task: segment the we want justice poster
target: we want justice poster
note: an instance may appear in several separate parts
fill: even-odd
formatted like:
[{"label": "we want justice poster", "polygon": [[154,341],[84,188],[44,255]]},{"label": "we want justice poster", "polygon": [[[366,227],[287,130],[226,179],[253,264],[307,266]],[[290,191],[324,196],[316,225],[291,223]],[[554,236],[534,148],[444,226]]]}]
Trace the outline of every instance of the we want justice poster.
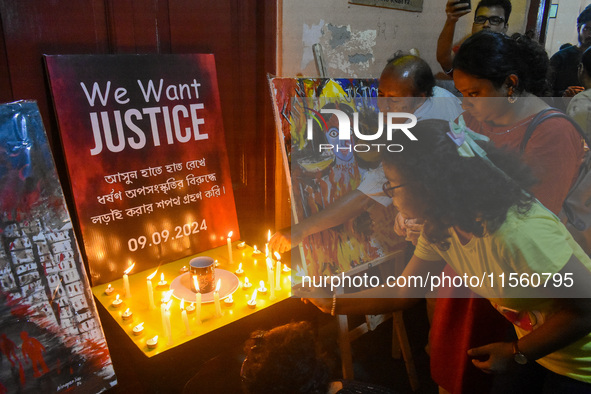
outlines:
[{"label": "we want justice poster", "polygon": [[189,54],[185,55],[58,55],[45,57],[60,133],[92,281],[96,285],[120,278],[126,268],[134,264],[134,273],[222,245],[230,230],[238,240],[239,234],[222,121],[214,55]]}]

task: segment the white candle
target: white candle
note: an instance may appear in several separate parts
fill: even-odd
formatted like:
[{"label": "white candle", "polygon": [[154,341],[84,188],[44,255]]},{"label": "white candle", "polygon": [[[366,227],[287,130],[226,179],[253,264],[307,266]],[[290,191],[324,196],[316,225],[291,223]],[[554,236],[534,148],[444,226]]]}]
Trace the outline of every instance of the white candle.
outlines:
[{"label": "white candle", "polygon": [[131,297],[131,293],[130,288],[128,276],[129,273],[133,268],[135,264],[134,262],[128,269],[124,271],[123,279],[124,285],[124,290],[125,292],[124,297],[127,298]]},{"label": "white candle", "polygon": [[194,285],[197,292],[196,293],[195,307],[196,313],[196,320],[199,325],[201,322],[201,317],[200,319],[201,311],[202,295],[201,295],[197,278],[197,276],[193,276]]},{"label": "white candle", "polygon": [[172,294],[172,291],[166,291],[168,292],[164,292],[161,301],[161,315],[163,331],[166,333],[167,328],[166,321],[166,305],[170,298]]},{"label": "white candle", "polygon": [[115,300],[113,300],[112,305],[113,307],[117,308],[121,306],[122,302],[122,301],[119,296],[119,294],[117,294]]},{"label": "white candle", "polygon": [[143,324],[144,326],[144,322],[143,322],[133,327],[132,333],[133,331],[133,335],[138,336],[142,333],[144,329]]},{"label": "white candle", "polygon": [[190,329],[189,322],[186,310],[184,308],[184,299],[182,299],[181,302],[180,306],[183,323],[184,323],[186,331],[186,335],[189,336],[193,333],[191,331]]},{"label": "white candle", "polygon": [[149,305],[149,309],[151,310],[155,309],[154,295],[153,290],[152,283],[151,281],[156,274],[157,270],[154,273],[147,277],[147,285],[148,293]]},{"label": "white candle", "polygon": [[268,230],[267,243],[265,245],[265,257],[269,257],[270,256],[269,249],[268,245],[271,239],[271,233],[270,229]]},{"label": "white candle", "polygon": [[252,255],[255,259],[261,255],[263,253],[259,250],[258,249],[256,245],[254,245],[254,249],[252,253]]},{"label": "white candle", "polygon": [[107,288],[105,290],[105,294],[107,295],[111,295],[113,293],[114,289],[111,285],[112,284],[108,284]]},{"label": "white candle", "polygon": [[219,295],[219,290],[221,286],[221,279],[218,279],[215,290],[214,291],[214,296],[215,312],[217,317],[221,317],[222,315],[220,300]]},{"label": "white candle", "polygon": [[255,289],[251,298],[247,303],[247,305],[251,308],[255,308],[256,306],[256,304],[257,290]]},{"label": "white candle", "polygon": [[229,296],[224,299],[224,302],[226,306],[231,306],[233,303],[233,299],[231,293]]},{"label": "white candle", "polygon": [[228,252],[228,256],[229,264],[233,264],[232,251],[231,236],[232,238],[233,233],[231,230],[228,234],[227,242]]},{"label": "white candle", "polygon": [[266,289],[263,279],[262,281],[261,279],[259,288],[257,289],[259,293],[264,294],[268,293],[267,292],[267,287]]},{"label": "white candle", "polygon": [[280,291],[281,289],[281,266],[282,264],[280,260],[281,258],[280,254],[278,252],[274,252],[274,254],[277,260],[276,265],[276,270],[275,274],[276,278],[275,283],[275,290]]},{"label": "white candle", "polygon": [[239,263],[239,267],[238,268],[235,272],[236,275],[240,275],[243,274],[242,263]]},{"label": "white candle", "polygon": [[244,249],[246,245],[246,243],[244,241],[239,243],[238,242],[237,247],[239,249]]},{"label": "white candle", "polygon": [[166,333],[168,340],[168,344],[171,345],[173,344],[172,336],[172,332],[170,318],[171,313],[170,312],[170,307],[172,303],[172,299],[166,304],[165,311],[165,319]]},{"label": "white candle", "polygon": [[127,308],[122,314],[122,318],[123,320],[127,320],[131,319],[131,318],[133,314],[130,309],[131,308]]},{"label": "white candle", "polygon": [[153,349],[157,347],[158,341],[158,337],[157,335],[152,338],[148,339],[146,342],[146,344],[149,349]]},{"label": "white candle", "polygon": [[266,260],[267,268],[267,274],[268,278],[267,278],[269,286],[270,292],[270,298],[271,300],[275,299],[275,287],[273,281],[273,266],[272,259],[268,256]]}]

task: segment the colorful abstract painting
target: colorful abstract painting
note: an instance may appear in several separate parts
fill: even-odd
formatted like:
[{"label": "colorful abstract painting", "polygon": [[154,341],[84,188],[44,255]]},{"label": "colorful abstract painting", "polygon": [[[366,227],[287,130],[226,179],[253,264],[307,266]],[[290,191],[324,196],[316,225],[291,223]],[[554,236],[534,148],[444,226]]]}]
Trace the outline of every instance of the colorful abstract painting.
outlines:
[{"label": "colorful abstract painting", "polygon": [[[364,175],[379,165],[379,157],[369,159],[347,149],[355,141],[339,141],[334,134],[334,125],[315,121],[314,132],[319,135],[319,140],[342,147],[320,155],[308,154],[315,142],[306,138],[306,118],[313,118],[323,108],[337,108],[345,112],[376,111],[377,79],[286,78],[270,77],[269,81],[273,98],[277,130],[279,134],[292,200],[293,223],[298,223],[328,207],[337,200],[358,187]],[[306,238],[302,244],[303,271],[310,275],[328,275],[366,268],[368,264],[377,264],[391,257],[405,248],[405,242],[394,234],[393,225],[396,212],[392,206],[386,207],[374,203],[367,212],[341,225],[312,235]]]},{"label": "colorful abstract painting", "polygon": [[115,385],[116,379],[99,318],[73,230],[36,102],[23,102],[0,105],[0,357],[0,393],[63,392],[100,393]]}]

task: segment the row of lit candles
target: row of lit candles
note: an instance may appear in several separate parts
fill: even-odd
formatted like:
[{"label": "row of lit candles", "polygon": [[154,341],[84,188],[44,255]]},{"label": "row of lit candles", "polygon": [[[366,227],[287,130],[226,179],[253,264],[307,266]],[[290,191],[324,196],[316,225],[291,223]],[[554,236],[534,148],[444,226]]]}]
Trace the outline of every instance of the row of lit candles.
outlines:
[{"label": "row of lit candles", "polygon": [[[266,259],[268,282],[269,280],[269,287],[274,290],[281,290],[280,279],[281,272],[290,272],[290,268],[286,265],[284,265],[282,270],[281,256],[275,251],[276,264],[275,287],[272,286],[273,280],[273,262],[271,258]],[[152,281],[158,270],[157,270],[147,277],[147,285],[149,304],[149,309],[155,309],[154,295]],[[127,298],[131,297],[131,293],[129,289],[129,281],[126,274],[134,267],[135,263],[127,269],[124,275],[124,285],[125,297]],[[161,280],[157,283],[157,288],[166,287],[169,283],[165,280],[164,273],[161,273]],[[240,276],[245,273],[240,262],[238,269],[234,271],[237,276]],[[114,292],[114,288],[109,284],[105,291],[105,295],[110,295]],[[245,277],[245,286],[249,287],[248,277]],[[181,272],[187,272],[189,269],[184,266],[181,270]],[[117,294],[117,300],[119,300],[119,296]],[[196,285],[196,289],[198,289],[198,285]],[[119,306],[114,304],[113,306]]]},{"label": "row of lit candles", "polygon": [[[131,297],[131,293],[129,283],[129,274],[136,264],[134,263],[126,269],[123,275],[124,293],[124,297],[127,298]],[[233,234],[233,231],[229,231],[227,239],[228,257],[228,262],[232,265],[233,263],[231,238]],[[148,287],[148,293],[151,294],[152,285],[151,281],[157,273],[157,269],[155,272],[147,277]],[[252,255],[254,257],[258,257],[262,253],[254,244],[254,249]],[[164,275],[162,272],[161,276],[161,280],[158,284],[159,287],[166,286],[167,282],[164,279]],[[268,242],[264,245],[266,250],[265,255],[268,259],[269,255]],[[240,242],[237,246],[237,248],[242,249],[246,246],[245,242]],[[242,273],[242,267],[240,262],[240,266],[236,273],[237,274]],[[271,235],[270,229],[266,240],[270,241]],[[276,258],[280,261],[280,256],[276,251],[275,254]],[[109,283],[106,293],[109,294],[111,286]],[[180,270],[185,272],[188,270],[185,266]],[[216,264],[217,266],[217,259]]]},{"label": "row of lit candles", "polygon": [[[256,307],[256,297],[257,293],[262,294],[267,294],[268,289],[267,289],[263,280],[261,280],[259,287],[255,291],[252,298],[247,304],[252,308]],[[214,292],[214,303],[216,311],[216,315],[220,315],[221,308],[220,307],[219,291],[221,284],[221,278],[217,282]],[[196,305],[201,305],[201,293],[197,290],[196,295],[195,303],[190,304],[187,308],[188,313],[196,310]],[[115,300],[112,301],[111,305],[115,308],[119,308],[123,303],[123,301],[117,293]],[[170,296],[174,292],[172,290],[163,293],[164,297],[161,301],[161,305],[170,301]],[[242,289],[246,290],[252,287],[252,284],[246,276],[242,285]],[[122,315],[123,320],[131,319],[131,313],[129,307]],[[231,294],[223,300],[228,305],[232,305],[234,301]],[[196,289],[199,290],[199,285],[196,276],[193,276],[193,282]],[[271,289],[271,299],[274,299],[274,288],[271,283],[270,287]],[[285,267],[282,272],[288,272],[291,270],[287,267]],[[181,309],[183,309],[184,300],[182,298]],[[113,289],[112,287],[107,289]]]},{"label": "row of lit candles", "polygon": [[[272,272],[273,268],[269,253],[268,242],[265,245],[265,252],[269,285],[272,291],[272,295],[274,295],[274,290],[280,290],[281,258],[277,252],[273,252],[277,260],[276,281],[275,287],[272,286]],[[152,281],[158,270],[147,277],[147,284],[149,304],[149,309],[155,309]],[[128,276],[135,265],[134,263],[125,270],[123,275],[124,293],[124,297],[127,298],[131,297],[131,293]],[[228,258],[230,264],[233,264],[231,239],[233,232],[230,231],[227,238]],[[161,280],[158,282],[157,287],[163,287],[167,285],[167,282],[164,277],[164,273],[161,273]],[[255,244],[252,256],[256,258],[262,253]],[[105,292],[108,296],[112,293],[114,289],[109,284]],[[240,263],[239,268],[234,272],[238,275],[243,274],[242,263]],[[242,250],[245,246],[245,242],[241,242],[236,246]],[[266,240],[270,241],[271,235],[270,229]],[[180,271],[185,273],[188,269],[184,266]],[[285,266],[284,268],[284,272],[289,272],[289,267]]]},{"label": "row of lit candles", "polygon": [[[161,314],[163,330],[168,341],[169,346],[173,344],[172,337],[172,328],[170,320],[171,313],[170,309],[172,302],[171,298],[173,291],[164,292],[161,301]],[[185,300],[181,299],[180,308],[181,316],[185,329],[186,335],[190,336],[192,333],[188,317],[188,313],[196,313],[196,319],[197,324],[201,324],[201,304],[199,297],[198,295],[195,303],[191,303],[185,308]],[[260,288],[254,290],[252,295],[247,304],[249,308],[256,308],[256,300],[258,294],[266,294],[267,292],[264,281],[260,281]],[[216,288],[214,292],[215,314],[216,317],[221,317],[222,314],[219,297],[219,290],[221,280],[218,280]],[[137,336],[141,335],[144,330],[144,321],[133,327],[132,331],[133,335]],[[148,339],[146,343],[149,349],[156,348],[158,341],[158,336]],[[124,321],[132,319],[133,314],[129,307],[120,315]],[[233,305],[233,299],[231,294],[224,299],[224,303],[227,307]],[[117,296],[116,300],[112,302],[115,307],[119,307],[123,301]],[[252,285],[246,277],[243,289],[249,289]]]},{"label": "row of lit candles", "polygon": [[[281,290],[281,257],[276,251],[274,254],[277,260],[275,286],[273,286],[273,262],[269,253],[268,243],[265,243],[265,250],[267,273],[271,300],[275,299],[275,290]],[[191,333],[188,320],[187,313],[197,312],[196,322],[201,323],[200,313],[201,309],[201,295],[196,277],[193,275],[194,286],[197,291],[195,303],[184,309],[184,298],[181,302],[181,313],[187,334]],[[165,296],[161,301],[161,311],[164,330],[170,344],[172,340],[170,321],[170,308],[172,291],[164,292]],[[147,277],[147,284],[149,304],[149,309],[155,309],[152,281],[158,270]],[[255,308],[257,293],[266,294],[268,290],[261,279],[259,288],[254,290],[253,294],[247,304],[250,308]],[[134,263],[124,271],[123,280],[125,298],[131,297],[128,275],[136,264]],[[214,293],[214,303],[217,318],[222,316],[219,296],[219,290],[222,280],[218,280]],[[233,262],[231,239],[233,232],[231,231],[227,238],[228,260],[231,266]],[[158,335],[146,341],[148,348],[156,348]],[[133,328],[134,335],[140,335],[143,330],[143,322]],[[116,299],[112,302],[112,306],[116,308],[121,307],[122,301],[117,293]],[[132,313],[129,308],[121,314],[123,320],[131,319]],[[165,287],[167,283],[162,272],[157,287]],[[259,257],[262,253],[255,244],[252,257]],[[223,300],[226,305],[234,304],[231,294]],[[252,285],[245,276],[243,289],[249,289]],[[109,284],[105,292],[108,296],[113,293],[114,288]],[[238,269],[234,272],[239,276],[243,274],[242,263],[240,263]],[[237,245],[237,249],[243,249],[246,242],[242,242]],[[290,272],[290,267],[284,266],[282,272]],[[268,234],[268,241],[271,239],[271,233],[269,229]],[[183,267],[180,272],[187,272],[187,268]]]}]

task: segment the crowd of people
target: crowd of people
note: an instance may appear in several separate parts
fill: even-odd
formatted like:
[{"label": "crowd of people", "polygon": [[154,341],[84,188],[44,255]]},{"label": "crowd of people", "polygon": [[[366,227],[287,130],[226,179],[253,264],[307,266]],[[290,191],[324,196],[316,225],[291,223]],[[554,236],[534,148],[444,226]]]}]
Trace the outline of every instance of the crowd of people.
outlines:
[{"label": "crowd of people", "polygon": [[[445,9],[447,17],[437,43],[437,59],[445,73],[451,76],[462,100],[436,86],[429,64],[414,55],[398,55],[389,60],[379,79],[379,97],[414,99],[394,100],[382,111],[413,112],[419,121],[412,131],[419,139],[410,144],[406,136],[394,133],[392,142],[405,146],[401,152],[382,154],[382,165],[366,173],[359,188],[314,216],[273,235],[269,247],[282,253],[292,248],[309,235],[340,224],[364,211],[371,204],[393,205],[399,211],[393,224],[397,234],[405,238],[414,251],[401,276],[425,278],[438,275],[500,278],[509,273],[533,277],[545,274],[573,280],[558,286],[527,286],[487,285],[472,288],[442,287],[438,292],[431,321],[429,345],[432,378],[444,393],[591,393],[591,260],[558,215],[577,176],[587,148],[575,122],[587,133],[591,133],[591,51],[591,6],[584,9],[577,18],[578,45],[568,46],[549,58],[544,49],[527,35],[507,35],[511,6],[510,0],[482,0],[475,7],[472,34],[459,45],[453,46],[456,22],[473,11],[463,1],[449,0]],[[321,356],[307,323],[296,323],[250,338],[242,378],[249,393],[270,392],[273,381],[269,376],[283,376],[283,362],[298,362],[297,380],[277,392],[347,392],[347,382],[329,382]],[[379,314],[408,308],[426,295],[417,287],[376,287],[353,293],[339,294],[312,293],[306,300],[327,314]],[[557,113],[562,109],[573,117],[553,116],[538,122],[539,114]],[[380,392],[381,388],[369,386],[356,392]],[[273,350],[261,346],[262,338]]]}]

